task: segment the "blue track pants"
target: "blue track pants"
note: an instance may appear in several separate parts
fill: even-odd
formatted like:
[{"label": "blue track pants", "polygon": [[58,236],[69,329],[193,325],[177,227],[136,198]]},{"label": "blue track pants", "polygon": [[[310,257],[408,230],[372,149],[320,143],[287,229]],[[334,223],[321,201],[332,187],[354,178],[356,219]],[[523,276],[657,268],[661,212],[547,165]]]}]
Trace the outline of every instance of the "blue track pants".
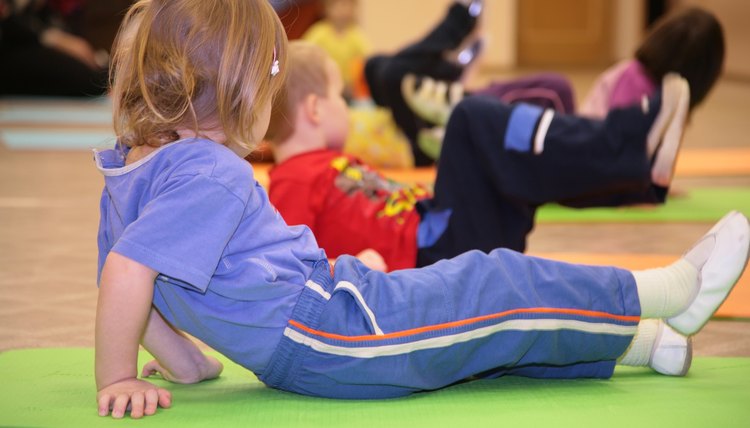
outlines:
[{"label": "blue track pants", "polygon": [[494,376],[506,374],[553,378],[591,377],[606,378],[612,375],[616,359],[626,350],[634,335],[640,318],[640,306],[632,273],[617,268],[574,265],[531,257],[501,248],[488,254],[474,251],[422,268],[386,273],[371,271],[354,258],[345,256],[338,259],[333,276],[323,262],[308,282],[268,368],[259,378],[269,386],[308,395],[341,398],[382,398],[402,396],[418,391],[438,389],[473,376]]}]

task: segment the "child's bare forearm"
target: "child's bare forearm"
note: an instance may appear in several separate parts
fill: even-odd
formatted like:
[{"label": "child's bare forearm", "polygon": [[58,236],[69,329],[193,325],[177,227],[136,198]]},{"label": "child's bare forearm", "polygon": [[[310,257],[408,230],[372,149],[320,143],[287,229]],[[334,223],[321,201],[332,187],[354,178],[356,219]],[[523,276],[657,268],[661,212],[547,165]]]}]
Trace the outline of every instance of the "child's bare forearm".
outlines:
[{"label": "child's bare forearm", "polygon": [[142,344],[156,358],[156,362],[148,363],[142,372],[146,376],[158,372],[167,380],[178,383],[195,383],[218,376],[222,368],[219,362],[203,354],[196,344],[181,332],[170,325],[154,308],[150,314]]},{"label": "child's bare forearm", "polygon": [[97,389],[101,389],[119,381],[137,377],[137,357],[140,340],[145,328],[151,306],[153,293],[153,283],[156,272],[125,257],[113,252],[108,256],[102,271],[96,317],[96,356],[95,365]]}]

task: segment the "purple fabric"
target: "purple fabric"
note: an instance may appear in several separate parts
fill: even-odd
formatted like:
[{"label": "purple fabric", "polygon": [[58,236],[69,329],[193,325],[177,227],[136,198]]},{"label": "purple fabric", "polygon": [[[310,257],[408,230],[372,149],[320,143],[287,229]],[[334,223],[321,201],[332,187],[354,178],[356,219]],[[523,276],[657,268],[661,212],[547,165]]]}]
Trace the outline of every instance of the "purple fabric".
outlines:
[{"label": "purple fabric", "polygon": [[493,82],[485,88],[476,92],[476,94],[491,96],[509,104],[521,102],[537,105],[544,108],[550,108],[565,114],[572,114],[575,110],[575,102],[572,87],[568,79],[561,74],[553,73],[541,73],[511,80]]}]

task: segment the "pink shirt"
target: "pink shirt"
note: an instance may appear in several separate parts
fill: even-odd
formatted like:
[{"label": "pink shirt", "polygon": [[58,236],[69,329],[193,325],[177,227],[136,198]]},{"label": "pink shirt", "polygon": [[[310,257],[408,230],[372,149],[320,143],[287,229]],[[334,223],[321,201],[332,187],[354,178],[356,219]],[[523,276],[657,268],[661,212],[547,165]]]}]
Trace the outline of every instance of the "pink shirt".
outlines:
[{"label": "pink shirt", "polygon": [[649,76],[641,64],[636,59],[628,59],[620,62],[611,67],[599,76],[593,87],[579,109],[579,114],[590,117],[599,118],[604,118],[610,109],[640,103],[643,96],[650,96],[654,94],[657,86]]}]

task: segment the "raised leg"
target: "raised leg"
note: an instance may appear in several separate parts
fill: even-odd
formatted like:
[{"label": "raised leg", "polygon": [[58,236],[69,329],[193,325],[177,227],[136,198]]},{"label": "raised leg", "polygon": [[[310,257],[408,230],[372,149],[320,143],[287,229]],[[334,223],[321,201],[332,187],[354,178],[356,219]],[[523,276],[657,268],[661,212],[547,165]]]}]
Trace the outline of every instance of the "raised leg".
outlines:
[{"label": "raised leg", "polygon": [[477,18],[470,13],[470,8],[457,1],[450,7],[446,16],[441,22],[419,41],[408,46],[392,56],[375,56],[367,60],[365,67],[365,75],[373,100],[379,105],[387,107],[391,110],[394,120],[410,141],[416,165],[428,165],[435,162],[420,150],[417,144],[418,130],[432,126],[417,117],[406,104],[401,93],[401,82],[404,76],[409,73],[428,76],[441,80],[456,81],[463,72],[463,66],[447,61],[444,57],[445,52],[457,48],[475,27]]}]

